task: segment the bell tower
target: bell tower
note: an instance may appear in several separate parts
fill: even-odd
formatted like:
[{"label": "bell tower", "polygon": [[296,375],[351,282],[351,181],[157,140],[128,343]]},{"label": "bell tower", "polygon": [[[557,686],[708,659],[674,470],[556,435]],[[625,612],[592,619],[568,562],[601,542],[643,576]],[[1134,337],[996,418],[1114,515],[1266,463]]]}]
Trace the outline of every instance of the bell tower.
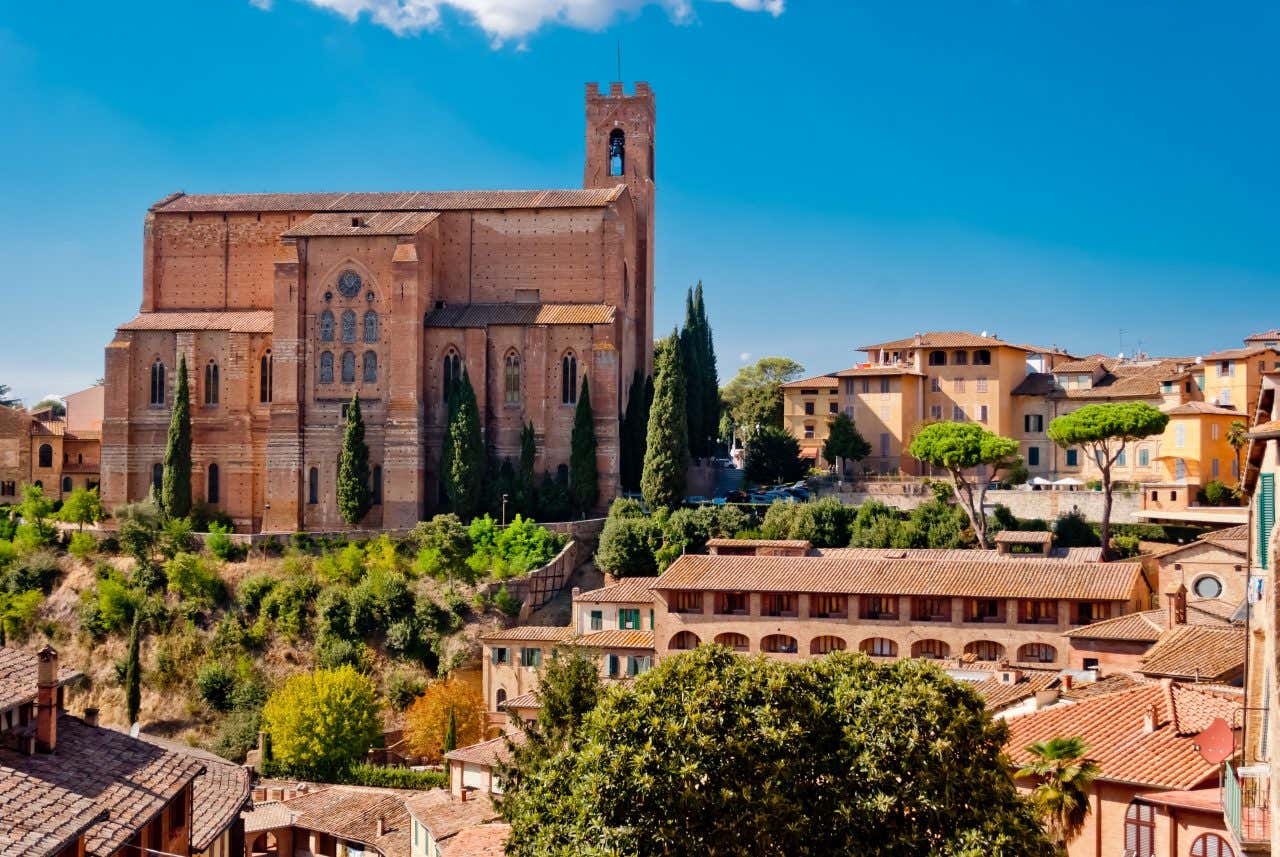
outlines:
[{"label": "bell tower", "polygon": [[627,95],[622,82],[612,82],[608,94],[601,93],[598,83],[588,83],[586,89],[586,153],[583,188],[607,188],[626,183],[636,212],[637,248],[632,301],[636,323],[637,365],[643,367],[646,375],[651,373],[653,326],[653,253],[655,186],[655,138],[656,110],[654,94],[646,82],[635,82],[633,94]]}]

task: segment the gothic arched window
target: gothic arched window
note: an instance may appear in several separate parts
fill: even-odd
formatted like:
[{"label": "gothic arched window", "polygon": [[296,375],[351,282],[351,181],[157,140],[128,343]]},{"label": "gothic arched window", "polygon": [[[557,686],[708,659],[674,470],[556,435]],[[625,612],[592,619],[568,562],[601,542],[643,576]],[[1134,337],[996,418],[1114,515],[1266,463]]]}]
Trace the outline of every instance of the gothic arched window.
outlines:
[{"label": "gothic arched window", "polygon": [[461,359],[459,354],[451,348],[446,351],[443,361],[443,381],[442,385],[443,401],[448,402],[454,386],[461,378]]},{"label": "gothic arched window", "polygon": [[271,403],[273,394],[273,363],[272,352],[268,348],[260,358],[259,399],[260,403]]},{"label": "gothic arched window", "polygon": [[352,343],[356,341],[356,316],[354,311],[350,310],[343,311],[341,319],[341,334],[342,342],[347,343]]},{"label": "gothic arched window", "polygon": [[218,364],[213,360],[209,360],[205,368],[204,383],[204,395],[203,400],[205,405],[217,405],[219,402],[219,369]]},{"label": "gothic arched window", "polygon": [[625,133],[620,129],[615,129],[610,133],[608,155],[610,176],[623,176],[625,169]]},{"label": "gothic arched window", "polygon": [[320,354],[319,365],[319,383],[332,383],[334,379],[334,357],[332,352],[325,351]]},{"label": "gothic arched window", "polygon": [[206,488],[206,502],[210,504],[217,504],[220,500],[220,474],[218,465],[215,463],[208,465]]},{"label": "gothic arched window", "polygon": [[333,342],[335,321],[333,313],[327,309],[321,313],[319,324],[319,337],[322,342]]},{"label": "gothic arched window", "polygon": [[367,343],[374,343],[378,342],[379,336],[379,320],[376,312],[371,310],[364,313],[363,320],[363,340]]},{"label": "gothic arched window", "polygon": [[318,503],[319,487],[319,477],[318,468],[310,467],[308,475],[308,505],[314,505]]},{"label": "gothic arched window", "polygon": [[370,383],[377,383],[377,356],[374,351],[370,350],[364,352],[363,357],[362,373],[363,381]]},{"label": "gothic arched window", "polygon": [[154,462],[152,468],[152,475],[151,484],[157,493],[161,492],[163,485],[163,462]]},{"label": "gothic arched window", "polygon": [[166,389],[165,366],[158,356],[153,363],[150,370],[150,390],[149,405],[154,406],[164,406],[166,402]]},{"label": "gothic arched window", "polygon": [[513,350],[506,355],[504,369],[504,401],[508,404],[518,404],[521,399],[521,370],[519,354]]},{"label": "gothic arched window", "polygon": [[578,367],[576,356],[573,352],[567,352],[562,359],[562,403],[571,405],[577,403],[578,385],[577,377]]},{"label": "gothic arched window", "polygon": [[38,466],[41,468],[51,468],[53,465],[53,449],[50,444],[46,443],[39,446],[38,457]]},{"label": "gothic arched window", "polygon": [[342,353],[341,364],[341,379],[343,383],[353,383],[355,380],[356,367],[355,360],[355,354],[351,351],[346,351]]}]

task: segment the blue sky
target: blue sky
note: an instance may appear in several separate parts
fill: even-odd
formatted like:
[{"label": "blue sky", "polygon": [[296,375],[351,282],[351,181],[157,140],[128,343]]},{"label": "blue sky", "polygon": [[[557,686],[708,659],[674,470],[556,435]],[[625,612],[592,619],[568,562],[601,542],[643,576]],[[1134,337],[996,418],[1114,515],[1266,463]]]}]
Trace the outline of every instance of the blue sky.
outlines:
[{"label": "blue sky", "polygon": [[0,256],[5,260],[5,337],[0,380],[28,399],[76,389],[102,375],[102,348],[140,301],[141,227],[146,206],[169,192],[571,187],[581,183],[583,83],[614,79],[617,41],[622,40],[624,78],[649,80],[658,97],[657,314],[660,331],[679,321],[686,286],[704,280],[725,381],[748,355],[787,354],[816,372],[849,365],[857,345],[931,329],[969,329],[1086,352],[1196,353],[1236,345],[1249,330],[1280,325],[1280,116],[1275,108],[1280,5],[1261,3],[1146,3],[1034,0],[785,2],[781,0],[287,0],[38,4],[0,1]]}]

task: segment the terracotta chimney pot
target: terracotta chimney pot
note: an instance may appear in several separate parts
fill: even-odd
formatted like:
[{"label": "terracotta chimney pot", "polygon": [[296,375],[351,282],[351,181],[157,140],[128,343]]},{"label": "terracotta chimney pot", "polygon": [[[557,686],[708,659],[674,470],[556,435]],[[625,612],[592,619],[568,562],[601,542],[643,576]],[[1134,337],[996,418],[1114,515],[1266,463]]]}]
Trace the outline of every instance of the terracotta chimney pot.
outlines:
[{"label": "terracotta chimney pot", "polygon": [[51,753],[56,750],[57,738],[58,693],[58,656],[56,650],[47,645],[37,653],[38,664],[37,677],[37,715],[36,748],[38,752]]}]

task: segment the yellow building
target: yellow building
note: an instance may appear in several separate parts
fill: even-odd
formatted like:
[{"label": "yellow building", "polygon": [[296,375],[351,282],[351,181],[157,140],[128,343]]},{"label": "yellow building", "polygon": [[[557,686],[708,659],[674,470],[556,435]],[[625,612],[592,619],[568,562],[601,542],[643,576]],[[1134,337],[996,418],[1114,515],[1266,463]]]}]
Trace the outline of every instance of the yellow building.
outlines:
[{"label": "yellow building", "polygon": [[1263,373],[1280,370],[1280,351],[1271,346],[1258,345],[1250,347],[1210,353],[1201,358],[1192,371],[1203,394],[1203,399],[1225,407],[1233,407],[1245,414],[1252,414],[1256,409]]},{"label": "yellow building", "polygon": [[802,457],[812,461],[816,464],[822,463],[822,449],[828,434],[828,425],[832,417],[839,412],[838,380],[834,374],[826,374],[783,384],[783,428],[799,441]]},{"label": "yellow building", "polygon": [[1160,478],[1144,484],[1144,508],[1180,510],[1195,503],[1200,489],[1211,481],[1218,480],[1233,486],[1239,483],[1239,470],[1235,451],[1228,441],[1231,422],[1244,419],[1240,412],[1204,401],[1190,401],[1164,410],[1170,419],[1159,441],[1157,460],[1161,470]]}]

